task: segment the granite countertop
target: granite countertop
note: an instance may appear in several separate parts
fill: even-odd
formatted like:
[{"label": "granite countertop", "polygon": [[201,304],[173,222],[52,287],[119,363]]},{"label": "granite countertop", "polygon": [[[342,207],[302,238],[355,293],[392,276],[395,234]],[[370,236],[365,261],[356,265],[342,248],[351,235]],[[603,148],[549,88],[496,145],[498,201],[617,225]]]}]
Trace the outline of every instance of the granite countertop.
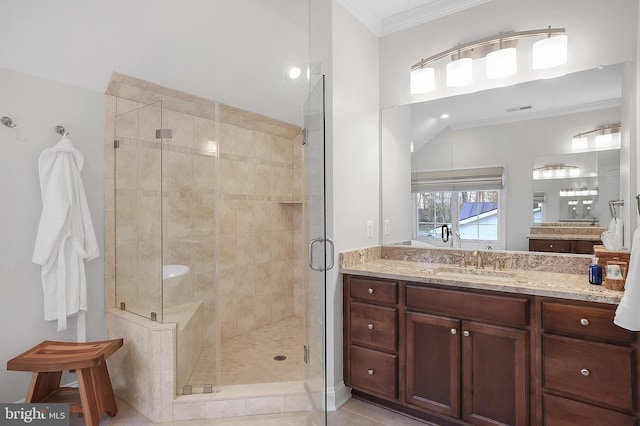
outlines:
[{"label": "granite countertop", "polygon": [[583,274],[551,272],[544,272],[536,270],[522,270],[512,269],[494,270],[491,266],[476,272],[474,266],[459,267],[454,264],[428,263],[405,260],[374,258],[358,264],[352,263],[341,265],[341,273],[373,277],[466,288],[562,298],[566,299],[588,301],[611,304],[618,304],[624,292],[605,289],[604,285],[591,285],[588,280],[587,271]]},{"label": "granite countertop", "polygon": [[574,234],[555,234],[551,233],[547,234],[541,234],[532,234],[526,235],[526,239],[555,240],[570,240],[593,241],[601,241],[601,235],[596,235]]}]

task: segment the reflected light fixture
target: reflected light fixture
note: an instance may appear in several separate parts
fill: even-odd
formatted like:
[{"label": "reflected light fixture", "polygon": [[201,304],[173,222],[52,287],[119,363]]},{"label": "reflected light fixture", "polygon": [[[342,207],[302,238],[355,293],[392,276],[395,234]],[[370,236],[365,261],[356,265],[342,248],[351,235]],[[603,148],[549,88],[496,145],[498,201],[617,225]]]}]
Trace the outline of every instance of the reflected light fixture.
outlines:
[{"label": "reflected light fixture", "polygon": [[592,130],[581,132],[573,136],[572,141],[572,146],[573,150],[589,150],[589,140],[588,135],[592,134],[596,134],[594,140],[592,150],[598,150],[619,148],[621,141],[621,123],[615,123],[617,124],[604,125]]},{"label": "reflected light fixture", "polygon": [[562,164],[549,164],[542,167],[535,168],[533,172],[533,180],[548,179],[557,179],[579,177],[580,175],[580,168],[577,166],[567,165],[560,163]]},{"label": "reflected light fixture", "polygon": [[529,37],[546,37],[534,43],[533,56],[534,69],[550,68],[565,63],[567,59],[568,38],[565,34],[565,28],[549,28],[543,29],[504,33],[456,46],[421,60],[411,67],[410,85],[412,94],[426,93],[435,89],[435,69],[431,64],[446,57],[451,57],[451,62],[446,65],[446,83],[448,87],[457,87],[470,84],[473,80],[473,59],[486,58],[486,77],[492,79],[504,78],[513,75],[517,72],[517,54],[515,45],[519,39]]}]

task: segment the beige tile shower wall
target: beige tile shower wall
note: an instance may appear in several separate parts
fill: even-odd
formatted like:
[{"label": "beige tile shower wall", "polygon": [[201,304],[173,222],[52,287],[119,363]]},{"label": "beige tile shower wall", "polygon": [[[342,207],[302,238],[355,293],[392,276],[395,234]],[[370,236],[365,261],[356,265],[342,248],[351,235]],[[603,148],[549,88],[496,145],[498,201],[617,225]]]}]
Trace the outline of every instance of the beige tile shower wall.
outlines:
[{"label": "beige tile shower wall", "polygon": [[293,178],[295,161],[294,146],[301,139],[279,136],[255,129],[259,127],[257,123],[245,122],[250,128],[228,123],[221,123],[218,136],[220,145],[219,181],[220,187],[219,228],[220,326],[223,339],[235,336],[294,315],[294,259],[299,247],[294,247],[294,218],[301,204],[293,204],[294,190]]},{"label": "beige tile shower wall", "polygon": [[[216,236],[209,225],[217,200],[210,185],[215,168],[211,168],[212,135],[217,135],[219,158],[220,190],[218,204],[220,269],[218,295],[222,309],[220,316],[223,337],[231,337],[291,315],[302,315],[303,303],[302,283],[306,269],[306,235],[303,231],[302,205],[280,202],[302,199],[303,151],[300,128],[218,103],[220,129],[213,126],[217,108],[215,102],[114,72],[105,96],[107,121],[105,138],[106,178],[106,263],[107,307],[116,306],[115,176],[113,147],[115,116],[161,100],[165,109],[163,126],[174,130],[164,161],[164,264],[178,263],[189,265],[191,270],[180,282],[180,288],[165,288],[165,304],[172,305],[195,300],[211,305],[208,316],[213,319],[216,292],[212,290]],[[147,302],[149,293],[155,294],[157,276],[159,267],[151,261],[156,258],[156,247],[138,240],[137,244],[130,243],[119,250],[118,274],[123,273],[118,282],[131,279],[131,285],[119,289],[119,293],[130,291],[132,300]],[[153,189],[140,189],[134,209],[123,208],[117,226],[131,219],[131,233],[143,237],[158,228],[156,222],[140,211],[155,212],[159,207]],[[138,147],[137,134],[132,138],[138,151],[126,159],[137,161],[138,179],[143,181],[150,176],[140,175],[156,167],[149,145]],[[136,125],[140,133],[156,130],[144,117],[137,117]],[[206,339],[213,339],[215,322],[207,320]]]}]

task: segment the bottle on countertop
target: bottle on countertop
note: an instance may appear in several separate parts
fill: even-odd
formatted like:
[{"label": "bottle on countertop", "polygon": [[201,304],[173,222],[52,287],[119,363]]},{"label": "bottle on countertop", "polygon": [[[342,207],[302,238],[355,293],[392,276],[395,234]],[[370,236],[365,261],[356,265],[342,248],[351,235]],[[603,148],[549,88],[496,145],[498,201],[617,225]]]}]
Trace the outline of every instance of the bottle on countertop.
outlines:
[{"label": "bottle on countertop", "polygon": [[598,258],[594,257],[592,260],[592,264],[589,265],[589,280],[590,284],[598,285],[602,285],[602,267],[598,263]]}]

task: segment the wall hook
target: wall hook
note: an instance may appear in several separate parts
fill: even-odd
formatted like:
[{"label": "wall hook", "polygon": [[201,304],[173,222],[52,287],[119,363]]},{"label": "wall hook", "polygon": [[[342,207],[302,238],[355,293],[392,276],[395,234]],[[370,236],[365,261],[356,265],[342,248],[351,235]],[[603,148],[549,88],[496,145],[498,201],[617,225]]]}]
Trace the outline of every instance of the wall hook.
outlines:
[{"label": "wall hook", "polygon": [[63,126],[58,125],[58,126],[55,127],[55,132],[60,135],[62,136],[66,136],[69,135],[69,134]]},{"label": "wall hook", "polygon": [[0,123],[9,128],[17,127],[16,126],[16,124],[14,124],[11,118],[6,116],[4,116],[0,118]]}]

